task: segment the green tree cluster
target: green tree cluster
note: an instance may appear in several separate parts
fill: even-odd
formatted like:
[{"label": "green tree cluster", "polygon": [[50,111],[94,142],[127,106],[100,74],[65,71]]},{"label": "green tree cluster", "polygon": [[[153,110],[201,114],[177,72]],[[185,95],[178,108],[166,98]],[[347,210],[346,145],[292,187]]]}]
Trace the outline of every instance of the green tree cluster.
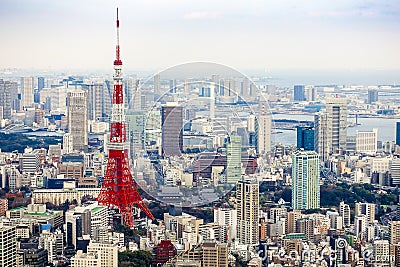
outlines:
[{"label": "green tree cluster", "polygon": [[152,253],[148,251],[139,250],[137,251],[132,251],[134,252],[129,251],[119,252],[118,255],[118,266],[121,267],[150,267],[153,259],[153,257]]}]

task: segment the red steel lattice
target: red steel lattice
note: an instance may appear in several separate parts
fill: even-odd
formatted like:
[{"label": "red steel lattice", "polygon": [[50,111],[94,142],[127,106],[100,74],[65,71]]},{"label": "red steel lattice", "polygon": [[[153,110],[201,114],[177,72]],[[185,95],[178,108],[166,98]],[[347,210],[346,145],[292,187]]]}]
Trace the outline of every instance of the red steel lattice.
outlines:
[{"label": "red steel lattice", "polygon": [[98,199],[98,203],[112,207],[117,207],[121,213],[124,223],[131,228],[133,227],[133,208],[135,205],[143,211],[150,219],[155,219],[144,202],[137,189],[136,184],[132,176],[129,165],[128,152],[126,140],[126,130],[123,92],[122,81],[122,62],[120,58],[119,33],[119,29],[118,8],[117,10],[117,35],[116,58],[114,62],[114,87],[112,101],[112,110],[110,131],[108,163],[104,180]]}]

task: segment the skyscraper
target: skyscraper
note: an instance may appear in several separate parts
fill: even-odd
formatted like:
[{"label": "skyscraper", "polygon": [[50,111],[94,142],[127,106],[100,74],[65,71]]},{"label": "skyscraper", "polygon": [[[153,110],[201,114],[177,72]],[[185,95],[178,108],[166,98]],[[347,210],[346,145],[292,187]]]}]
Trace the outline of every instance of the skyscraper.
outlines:
[{"label": "skyscraper", "polygon": [[319,183],[320,179],[320,162],[318,154],[313,151],[307,151],[299,150],[292,153],[292,205],[293,209],[297,210],[306,209],[316,209],[320,207],[320,187]]},{"label": "skyscraper", "polygon": [[159,95],[160,95],[161,91],[160,82],[160,75],[158,74],[157,73],[154,77],[154,94]]},{"label": "skyscraper", "polygon": [[295,85],[294,88],[294,101],[305,101],[305,86],[303,85]]},{"label": "skyscraper", "polygon": [[[5,119],[11,119],[12,100],[11,97],[12,83],[8,81],[3,81],[1,78],[0,80],[0,108],[1,106],[3,111],[3,115],[2,117]],[[0,118],[1,120],[2,118],[0,116]]]},{"label": "skyscraper", "polygon": [[143,149],[144,143],[144,135],[145,117],[144,112],[140,110],[128,110],[126,114],[127,127],[127,131],[128,139],[130,143],[130,157],[133,158],[136,150],[138,150]]},{"label": "skyscraper", "polygon": [[235,183],[241,179],[241,153],[242,143],[241,136],[237,135],[232,135],[228,137],[228,140],[226,145],[227,151],[227,158],[226,177],[227,183]]},{"label": "skyscraper", "polygon": [[183,146],[183,135],[182,131],[183,125],[183,108],[179,106],[173,105],[169,106],[168,104],[162,107],[162,156],[177,156],[181,155],[182,150]]},{"label": "skyscraper", "polygon": [[240,244],[244,244],[253,245],[257,245],[259,241],[259,230],[258,226],[259,216],[259,185],[257,181],[249,180],[244,178],[243,180],[237,182],[236,187],[237,214],[237,238]]},{"label": "skyscraper", "polygon": [[314,150],[314,129],[311,127],[302,127],[298,126],[297,128],[296,126],[297,132],[297,147],[298,149],[302,148],[305,150]]},{"label": "skyscraper", "polygon": [[0,266],[5,267],[12,267],[16,266],[17,243],[16,238],[16,230],[15,226],[5,226],[1,224],[0,231]]},{"label": "skyscraper", "polygon": [[257,143],[258,149],[258,153],[263,154],[268,153],[271,149],[271,140],[272,122],[271,115],[269,114],[265,114],[264,107],[263,105],[261,114],[257,120],[258,124],[258,132],[257,139],[258,137]]},{"label": "skyscraper", "polygon": [[75,91],[68,93],[68,116],[67,114],[68,122],[68,132],[72,135],[73,145],[73,150],[83,150],[87,147],[88,143],[88,106],[87,91]]},{"label": "skyscraper", "polygon": [[326,161],[329,155],[337,152],[341,149],[346,149],[347,127],[347,102],[346,98],[327,98],[326,103],[326,110],[320,113],[315,116],[315,143],[314,147],[321,157],[321,161]]},{"label": "skyscraper", "polygon": [[89,84],[86,84],[82,86],[87,90],[88,94],[88,119],[91,120],[95,120],[95,121],[103,117],[102,111],[103,107],[103,84],[97,83],[93,83]]},{"label": "skyscraper", "polygon": [[396,145],[400,146],[400,122],[396,122]]},{"label": "skyscraper", "polygon": [[249,88],[250,90],[249,84],[249,80],[246,78],[245,77],[241,83],[241,95],[240,95],[242,99],[246,101],[248,99],[249,95]]},{"label": "skyscraper", "polygon": [[25,107],[30,107],[33,105],[34,101],[34,81],[33,77],[25,77],[21,78],[21,98],[22,106]]},{"label": "skyscraper", "polygon": [[40,92],[45,86],[45,82],[44,77],[38,77],[38,91]]},{"label": "skyscraper", "polygon": [[368,90],[368,96],[367,103],[370,104],[374,103],[374,102],[378,101],[378,91],[373,89],[369,89],[371,90]]},{"label": "skyscraper", "polygon": [[172,95],[172,93],[176,93],[177,89],[177,87],[176,80],[170,80],[169,83],[169,91]]}]

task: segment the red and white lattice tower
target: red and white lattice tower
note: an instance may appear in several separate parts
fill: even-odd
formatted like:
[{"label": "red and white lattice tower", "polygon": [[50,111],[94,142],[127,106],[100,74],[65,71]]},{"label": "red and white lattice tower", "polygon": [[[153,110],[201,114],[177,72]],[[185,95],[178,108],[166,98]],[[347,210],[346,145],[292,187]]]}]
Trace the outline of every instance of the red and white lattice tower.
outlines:
[{"label": "red and white lattice tower", "polygon": [[112,110],[110,126],[110,138],[107,145],[109,150],[108,155],[108,162],[104,179],[98,199],[99,203],[105,205],[118,208],[122,216],[124,223],[131,228],[133,227],[133,209],[135,205],[144,212],[151,219],[155,219],[143,201],[137,190],[136,184],[132,176],[129,165],[128,154],[128,145],[126,141],[126,129],[123,91],[122,80],[122,62],[120,58],[119,33],[119,29],[118,8],[117,10],[117,35],[116,58],[114,62],[114,74],[113,78],[114,84],[112,100]]}]

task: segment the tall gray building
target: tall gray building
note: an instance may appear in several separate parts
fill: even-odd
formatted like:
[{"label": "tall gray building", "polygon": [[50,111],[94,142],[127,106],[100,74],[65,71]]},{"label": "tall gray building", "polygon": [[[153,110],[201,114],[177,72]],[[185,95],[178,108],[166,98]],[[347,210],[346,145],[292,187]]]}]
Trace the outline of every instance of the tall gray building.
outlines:
[{"label": "tall gray building", "polygon": [[337,153],[340,149],[346,150],[347,126],[347,98],[326,98],[326,110],[323,111],[315,116],[315,142],[314,147],[321,157],[321,161],[326,161],[331,153]]},{"label": "tall gray building", "polygon": [[183,146],[183,135],[182,131],[183,125],[183,107],[171,105],[167,105],[162,107],[161,113],[162,131],[162,156],[180,156],[182,152]]},{"label": "tall gray building", "polygon": [[83,150],[87,147],[88,143],[88,97],[86,91],[76,91],[68,93],[68,108],[67,112],[68,124],[68,131],[72,136],[72,145],[73,149],[78,151]]},{"label": "tall gray building", "polygon": [[0,116],[0,119],[7,119],[11,119],[12,99],[12,93],[13,83],[8,81],[4,81],[0,78],[0,106],[2,110],[3,115],[2,118]]},{"label": "tall gray building", "polygon": [[104,92],[103,84],[95,83],[91,83],[93,84],[87,84],[82,87],[87,90],[88,94],[88,119],[91,120],[95,120],[95,121],[103,117],[103,96]]}]

